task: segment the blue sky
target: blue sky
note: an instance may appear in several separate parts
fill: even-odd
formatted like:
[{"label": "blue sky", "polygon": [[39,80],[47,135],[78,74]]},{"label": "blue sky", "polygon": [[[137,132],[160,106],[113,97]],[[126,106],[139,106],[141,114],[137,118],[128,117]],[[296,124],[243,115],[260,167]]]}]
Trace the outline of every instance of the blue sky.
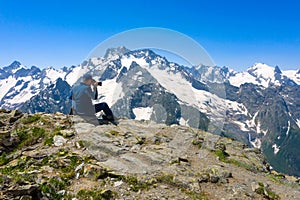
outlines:
[{"label": "blue sky", "polygon": [[54,0],[50,1],[30,0],[25,1],[19,0],[0,0],[0,67],[7,66],[16,59],[25,65],[30,66],[35,65],[41,67],[53,66],[57,68],[79,64],[85,59],[92,49],[109,37],[127,30],[144,27],[159,27],[171,29],[187,35],[203,46],[218,66],[228,66],[236,70],[243,70],[257,62],[263,62],[273,66],[277,65],[283,69],[300,69],[300,3],[291,0],[279,1],[265,1],[213,0],[209,1],[193,0],[160,0],[144,1],[138,0],[116,1],[94,1],[90,0],[80,1],[73,1],[69,0],[61,1]]}]

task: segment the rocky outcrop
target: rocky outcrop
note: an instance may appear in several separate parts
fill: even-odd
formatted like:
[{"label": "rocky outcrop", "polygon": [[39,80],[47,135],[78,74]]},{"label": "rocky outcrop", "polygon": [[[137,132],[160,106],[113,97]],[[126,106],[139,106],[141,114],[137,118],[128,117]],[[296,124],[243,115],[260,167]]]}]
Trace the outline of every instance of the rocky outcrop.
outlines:
[{"label": "rocky outcrop", "polygon": [[[90,124],[79,118],[58,114],[45,114],[39,113],[35,115],[22,114],[18,112],[1,111],[1,126],[8,130],[8,135],[15,138],[14,148],[7,148],[2,151],[0,163],[0,199],[146,199],[297,199],[300,195],[299,179],[271,171],[269,166],[259,149],[248,148],[245,144],[196,129],[177,125],[169,126],[148,121],[137,121],[125,119],[120,119],[118,125],[96,125]],[[20,116],[14,122],[9,123],[11,117]]]},{"label": "rocky outcrop", "polygon": [[19,138],[14,134],[12,134],[12,130],[16,128],[15,126],[15,122],[16,122],[24,115],[16,110],[12,111],[0,110],[0,154],[6,153],[10,151],[15,148],[15,145],[19,142]]}]

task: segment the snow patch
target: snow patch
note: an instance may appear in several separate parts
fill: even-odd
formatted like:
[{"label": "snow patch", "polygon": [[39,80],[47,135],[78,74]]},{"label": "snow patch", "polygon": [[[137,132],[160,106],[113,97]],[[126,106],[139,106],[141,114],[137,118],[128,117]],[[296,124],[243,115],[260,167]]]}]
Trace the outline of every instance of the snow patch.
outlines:
[{"label": "snow patch", "polygon": [[237,124],[240,128],[240,130],[245,131],[249,131],[249,129],[247,129],[245,124],[239,121],[234,121],[233,123]]},{"label": "snow patch", "polygon": [[258,82],[257,82],[255,77],[250,75],[250,74],[246,72],[241,72],[243,73],[238,73],[233,76],[229,77],[229,81],[231,85],[233,85],[237,87],[240,87],[242,84],[247,83],[251,83],[258,84]]},{"label": "snow patch", "polygon": [[179,121],[179,124],[183,126],[190,126],[188,124],[188,120],[185,120],[185,119],[181,117]]},{"label": "snow patch", "polygon": [[70,73],[65,76],[65,81],[71,86],[73,86],[78,80],[81,76],[88,72],[88,68],[84,67],[80,66],[82,67],[77,67],[73,68],[73,69]]},{"label": "snow patch", "polygon": [[23,65],[21,65],[17,68],[10,71],[13,73],[13,74],[22,69],[27,69],[27,67]]},{"label": "snow patch", "polygon": [[[14,96],[13,99],[9,100],[9,104],[20,104],[27,101],[32,97],[39,93],[40,90],[38,89],[37,88],[39,88],[39,80],[33,80],[29,82],[27,87],[21,91],[20,92],[20,93]],[[30,88],[36,88],[36,89],[37,90],[33,90]]]},{"label": "snow patch", "polygon": [[300,129],[300,119],[298,119],[297,118],[296,123]]},{"label": "snow patch", "polygon": [[297,74],[298,70],[285,70],[287,71],[282,71],[282,74],[294,81],[296,84],[300,85],[300,74]]},{"label": "snow patch", "polygon": [[43,83],[48,84],[50,84],[54,82],[59,78],[62,78],[62,80],[65,76],[65,72],[57,70],[51,67],[45,70],[46,74],[45,79],[44,77]]},{"label": "snow patch", "polygon": [[174,73],[166,71],[167,70],[161,70],[156,66],[153,67],[148,69],[147,69],[150,73],[163,87],[167,89],[168,92],[176,94],[177,97],[184,102],[189,103],[187,104],[191,105],[195,104],[196,100],[192,87],[191,83],[190,83],[183,78],[179,73],[174,74]]},{"label": "snow patch", "polygon": [[117,83],[115,78],[110,80],[107,80],[102,82],[102,86],[100,86],[96,89],[98,89],[99,100],[93,101],[96,103],[102,102],[106,102],[109,106],[111,106],[117,102],[120,99],[124,97],[124,95],[122,87],[122,83]]},{"label": "snow patch", "polygon": [[271,146],[273,147],[271,148],[274,148],[274,153],[275,155],[279,152],[280,148],[280,146],[278,146],[275,144]]},{"label": "snow patch", "polygon": [[256,112],[252,118],[253,119],[247,120],[246,119],[246,123],[248,127],[255,128],[256,127],[255,120],[258,114],[258,112]]},{"label": "snow patch", "polygon": [[131,55],[128,57],[123,56],[121,59],[121,64],[129,69],[131,64],[132,64],[133,60],[134,61],[139,65],[143,67],[144,66],[149,66],[149,65],[144,58],[135,58],[135,57]]},{"label": "snow patch", "polygon": [[261,132],[261,125],[259,121],[258,121],[256,126],[256,130],[257,134],[260,134]]},{"label": "snow patch", "polygon": [[137,120],[150,120],[150,118],[153,112],[153,108],[151,107],[137,107],[139,108],[135,108],[133,109],[133,113],[134,113],[136,117],[134,118]]},{"label": "snow patch", "polygon": [[250,142],[254,148],[256,148],[260,149],[261,147],[262,142],[261,141],[259,138],[257,138],[253,141],[250,141]]},{"label": "snow patch", "polygon": [[290,121],[288,121],[288,127],[286,133],[286,135],[288,135],[290,130]]},{"label": "snow patch", "polygon": [[5,95],[6,97],[6,95],[9,91],[12,88],[16,85],[17,81],[17,79],[12,76],[10,76],[6,79],[0,80],[0,102]]},{"label": "snow patch", "polygon": [[254,74],[259,78],[264,78],[262,79],[268,80],[272,79],[274,76],[274,68],[263,63],[256,63],[255,65],[248,69],[248,72],[250,72]]},{"label": "snow patch", "polygon": [[226,115],[226,110],[235,111],[241,114],[247,115],[248,112],[244,105],[233,101],[223,99],[214,94],[207,91],[195,89],[190,82],[185,79],[180,73],[175,73],[167,70],[163,70],[159,69],[157,65],[154,65],[150,67],[144,67],[167,91],[171,93],[176,94],[176,96],[181,102],[193,107],[204,113],[208,116],[211,121],[216,122],[224,122]]}]

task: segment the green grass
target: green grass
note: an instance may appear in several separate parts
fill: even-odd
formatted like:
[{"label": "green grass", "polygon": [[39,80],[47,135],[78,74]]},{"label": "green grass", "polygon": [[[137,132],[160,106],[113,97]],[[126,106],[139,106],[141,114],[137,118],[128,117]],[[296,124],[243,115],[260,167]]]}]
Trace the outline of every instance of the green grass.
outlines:
[{"label": "green grass", "polygon": [[20,142],[17,147],[17,149],[21,149],[21,148],[35,144],[39,138],[44,138],[46,133],[45,129],[38,127],[29,128],[23,127],[22,129],[18,130],[17,129],[17,134],[20,140]]},{"label": "green grass", "polygon": [[103,200],[114,199],[114,198],[116,195],[116,193],[110,190],[103,190],[96,188],[92,190],[81,190],[77,193],[76,197],[83,200]]},{"label": "green grass", "polygon": [[54,136],[47,136],[44,140],[44,145],[52,146],[54,143],[54,139],[53,141]]},{"label": "green grass", "polygon": [[124,176],[120,178],[122,179],[121,180],[125,182],[130,185],[131,190],[135,192],[137,192],[141,190],[145,190],[146,189],[147,191],[150,187],[151,186],[147,183],[143,181],[138,180],[136,177],[132,176]]},{"label": "green grass", "polygon": [[7,164],[9,161],[8,157],[7,159],[7,154],[4,152],[3,152],[0,157],[0,166]]},{"label": "green grass", "polygon": [[217,157],[219,157],[219,160],[223,162],[227,162],[227,160],[228,162],[227,157],[229,157],[229,156],[225,151],[217,150],[214,152]]},{"label": "green grass", "polygon": [[79,140],[78,143],[81,149],[82,148],[84,147],[84,142],[81,140]]},{"label": "green grass", "polygon": [[192,145],[197,146],[200,150],[202,148],[202,144],[199,140],[195,139],[193,140],[192,141]]},{"label": "green grass", "polygon": [[272,200],[279,200],[280,198],[279,196],[268,188],[266,188],[264,184],[261,182],[259,182],[258,185],[259,185],[258,189],[255,190],[256,193],[261,195],[267,199]]},{"label": "green grass", "polygon": [[182,191],[187,195],[193,200],[209,200],[209,199],[205,193],[203,192],[198,193],[196,192],[184,189]]},{"label": "green grass", "polygon": [[67,188],[67,184],[63,181],[56,178],[51,178],[45,183],[41,185],[41,190],[44,195],[47,194],[49,194],[53,200],[58,200],[62,199],[64,195],[63,194],[59,194],[56,192],[63,190]]},{"label": "green grass", "polygon": [[258,171],[255,167],[254,165],[246,163],[242,161],[240,161],[233,159],[229,158],[229,156],[225,151],[217,150],[213,152],[215,153],[214,154],[218,157],[219,157],[219,160],[226,163],[232,164],[239,167],[242,167],[248,170],[253,172],[257,172]]},{"label": "green grass", "polygon": [[123,176],[122,175],[121,180],[129,185],[130,185],[130,189],[135,192],[143,191],[144,190],[148,190],[153,187],[157,187],[157,184],[161,183],[162,184],[168,185],[171,187],[176,188],[180,190],[187,195],[191,199],[195,199],[208,200],[207,195],[203,192],[197,192],[187,189],[186,185],[183,183],[179,182],[175,180],[175,176],[171,174],[166,174],[162,173],[155,176],[148,180],[143,180],[136,178],[138,177],[130,176]]},{"label": "green grass", "polygon": [[35,179],[35,175],[26,173],[25,170],[30,168],[31,167],[28,163],[29,159],[24,160],[20,159],[19,158],[18,165],[14,166],[8,166],[1,168],[0,169],[0,174],[5,175],[6,175],[12,178],[12,182],[15,183],[20,182],[18,181],[33,182]]},{"label": "green grass", "polygon": [[24,124],[28,124],[39,121],[41,118],[42,117],[38,114],[34,114],[36,115],[30,115],[25,118],[24,118],[20,121]]}]

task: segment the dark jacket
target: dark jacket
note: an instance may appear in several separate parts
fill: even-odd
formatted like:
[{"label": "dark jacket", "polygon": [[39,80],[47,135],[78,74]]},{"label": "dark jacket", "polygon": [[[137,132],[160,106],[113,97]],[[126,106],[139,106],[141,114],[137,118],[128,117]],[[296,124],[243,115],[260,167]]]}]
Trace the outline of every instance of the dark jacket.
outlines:
[{"label": "dark jacket", "polygon": [[70,98],[72,101],[72,107],[75,113],[75,114],[82,115],[91,116],[95,115],[95,108],[92,102],[92,99],[97,99],[98,95],[98,93],[96,87],[94,92],[93,92],[90,86],[83,83],[80,83],[80,84],[73,87],[71,91]]}]

